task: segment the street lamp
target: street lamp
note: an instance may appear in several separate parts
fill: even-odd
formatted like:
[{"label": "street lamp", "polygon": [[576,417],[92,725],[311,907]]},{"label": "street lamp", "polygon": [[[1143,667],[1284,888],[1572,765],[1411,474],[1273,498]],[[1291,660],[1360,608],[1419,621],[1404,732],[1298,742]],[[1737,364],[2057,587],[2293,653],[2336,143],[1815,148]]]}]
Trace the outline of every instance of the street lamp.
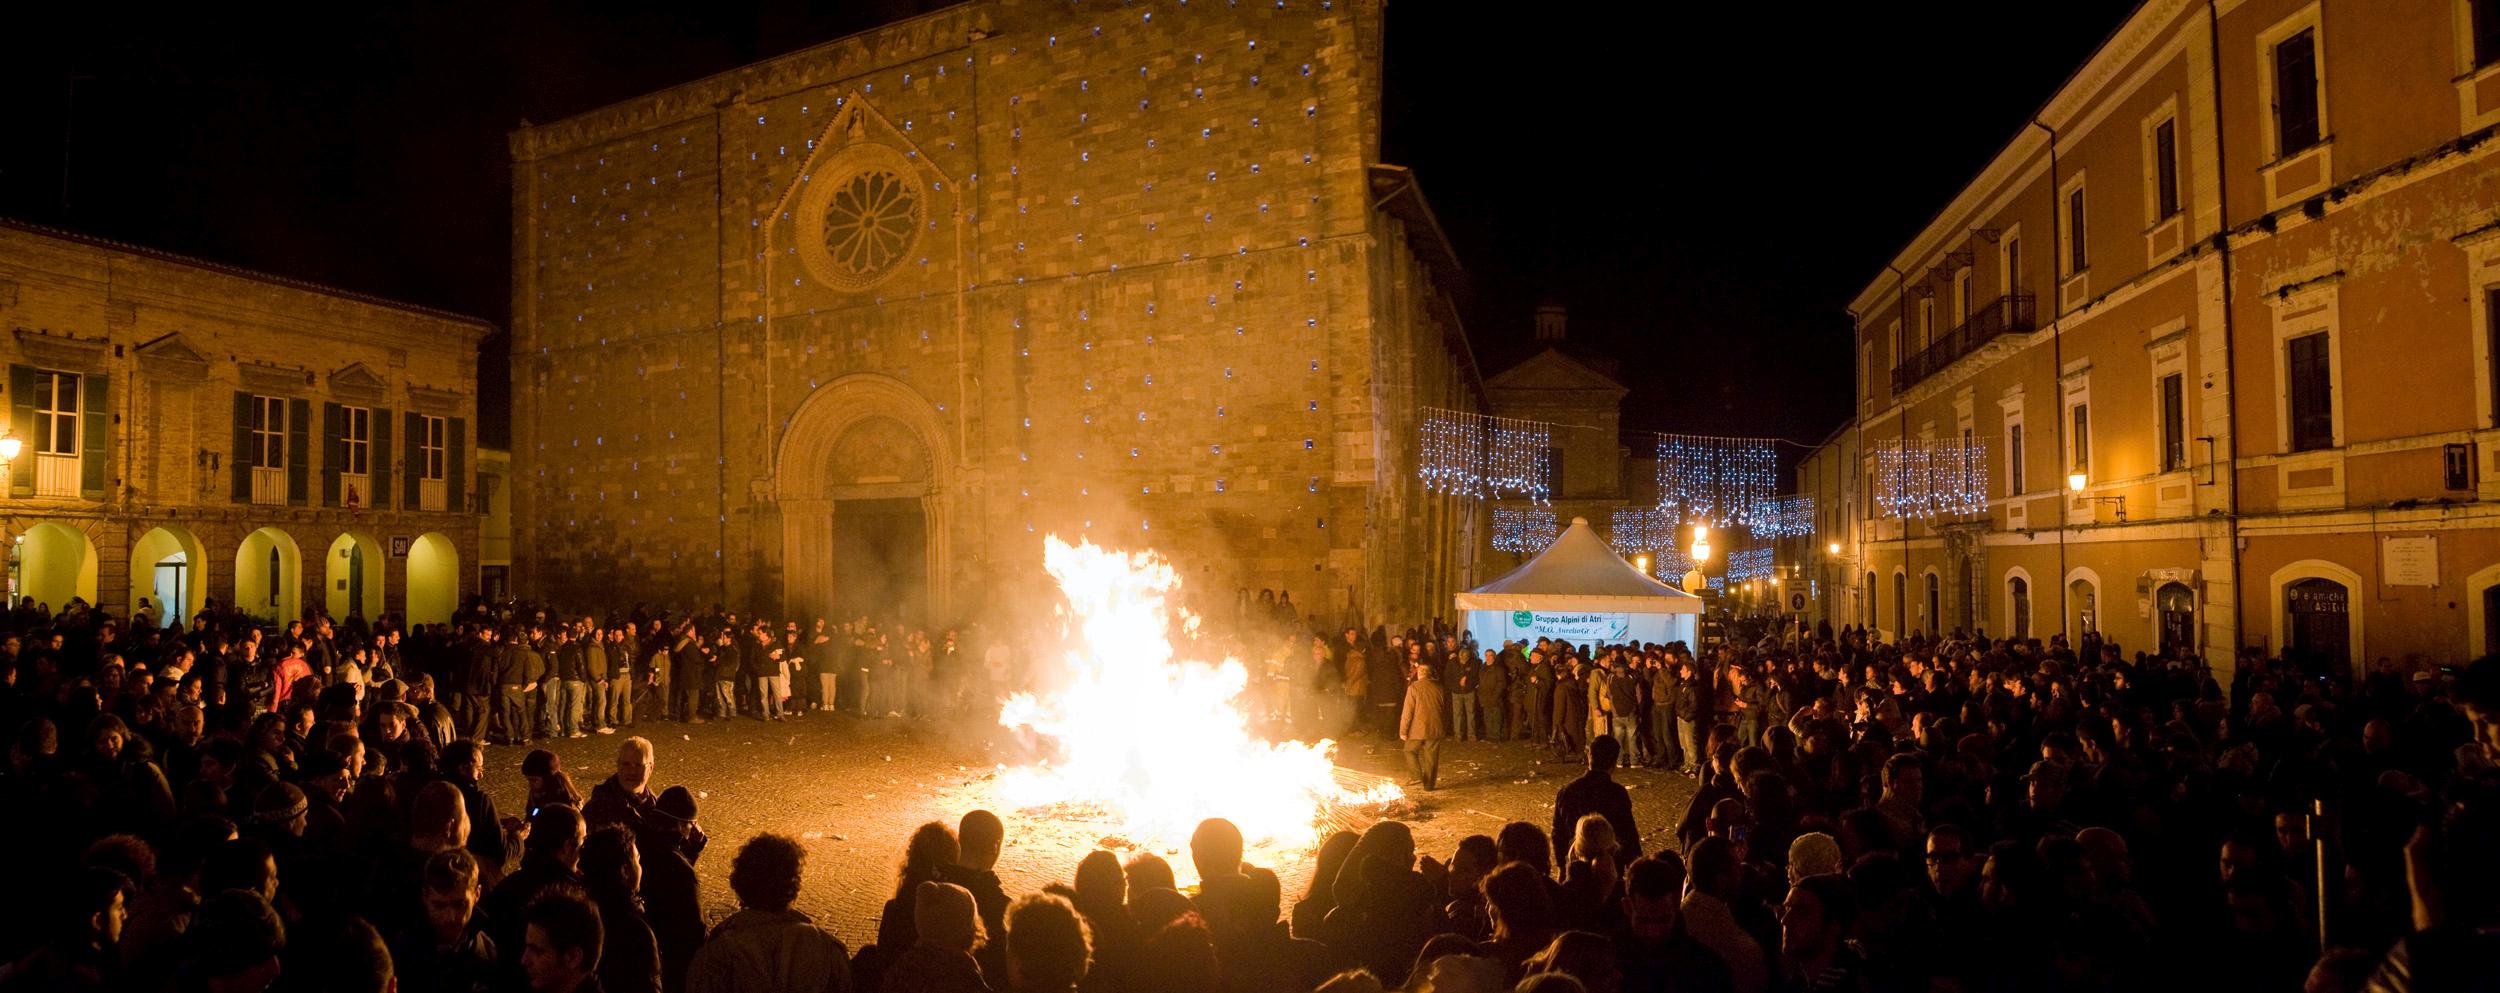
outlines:
[{"label": "street lamp", "polygon": [[[2084,500],[2093,505],[2114,504],[2117,523],[2126,522],[2125,496],[2121,494],[2112,496],[2086,496]],[[2084,493],[2088,482],[2087,474],[2081,471],[2074,471],[2067,474],[2067,483],[2070,491],[2079,494]]]},{"label": "street lamp", "polygon": [[12,431],[0,433],[0,466],[4,466],[14,461],[22,452],[22,440],[16,437]]},{"label": "street lamp", "polygon": [[1651,555],[1646,554],[1636,556],[1636,566],[1641,573],[1645,575],[1649,575],[1651,571],[1652,563]]},{"label": "street lamp", "polygon": [[1691,557],[1696,564],[1705,562],[1710,558],[1712,550],[1709,540],[1707,527],[1703,525],[1695,525],[1690,550]]},{"label": "street lamp", "polygon": [[1841,554],[1841,544],[1836,541],[1828,542],[1826,547],[1828,556],[1837,557]]}]

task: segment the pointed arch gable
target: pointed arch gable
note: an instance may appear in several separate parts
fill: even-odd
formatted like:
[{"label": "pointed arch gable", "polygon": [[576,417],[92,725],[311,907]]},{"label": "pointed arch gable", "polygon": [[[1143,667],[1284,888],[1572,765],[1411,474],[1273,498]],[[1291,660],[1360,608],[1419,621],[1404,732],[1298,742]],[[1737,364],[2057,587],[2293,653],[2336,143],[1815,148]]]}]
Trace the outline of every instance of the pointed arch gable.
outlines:
[{"label": "pointed arch gable", "polygon": [[[827,293],[847,295],[870,292],[916,267],[912,261],[953,266],[958,244],[941,250],[931,240],[946,235],[959,242],[960,193],[954,178],[856,88],[835,98],[836,108],[808,147],[802,164],[763,217],[765,286],[768,314],[787,314]],[[882,169],[905,179],[919,202],[913,220],[913,258],[891,270],[855,281],[827,281],[825,238],[809,236],[838,185],[863,168]]]}]

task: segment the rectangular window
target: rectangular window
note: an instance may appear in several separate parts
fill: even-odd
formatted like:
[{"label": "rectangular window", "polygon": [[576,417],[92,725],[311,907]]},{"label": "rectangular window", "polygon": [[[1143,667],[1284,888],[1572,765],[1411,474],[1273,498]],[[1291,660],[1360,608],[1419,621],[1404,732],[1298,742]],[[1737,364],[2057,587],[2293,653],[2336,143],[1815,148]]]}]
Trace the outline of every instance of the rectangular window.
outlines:
[{"label": "rectangular window", "polygon": [[2320,331],[2289,339],[2287,370],[2292,451],[2308,451],[2332,447],[2334,443],[2332,412],[2332,385],[2327,332]]},{"label": "rectangular window", "polygon": [[2154,162],[2155,220],[2167,219],[2180,212],[2179,198],[2175,119],[2167,119],[2155,126],[2152,138]]},{"label": "rectangular window", "polygon": [[342,407],[341,412],[340,436],[341,474],[362,475],[369,473],[371,444],[371,409],[362,407]]},{"label": "rectangular window", "polygon": [[2018,422],[2007,427],[2007,440],[2008,496],[2019,496],[2027,491],[2026,482],[2024,438],[2024,426]]},{"label": "rectangular window", "polygon": [[2071,451],[2072,459],[2069,472],[2089,474],[2089,462],[2091,438],[2088,405],[2078,404],[2071,408]]},{"label": "rectangular window", "polygon": [[2500,60],[2500,0],[2471,0],[2469,5],[2471,20],[2474,65],[2477,69]]},{"label": "rectangular window", "polygon": [[2317,144],[2320,139],[2320,114],[2315,39],[2315,28],[2305,28],[2275,44],[2273,58],[2277,158],[2289,156]]},{"label": "rectangular window", "polygon": [[254,415],[252,426],[253,445],[250,453],[253,466],[263,468],[284,468],[287,464],[288,401],[283,397],[254,396],[252,407]]},{"label": "rectangular window", "polygon": [[1955,318],[1957,325],[1967,324],[1971,318],[1974,306],[1973,291],[1973,274],[1969,268],[1963,268],[1955,274],[1955,301],[1956,305]]},{"label": "rectangular window", "polygon": [[2183,374],[2175,373],[2161,377],[2159,384],[2159,394],[2161,425],[2161,469],[2166,472],[2186,468],[2185,440]]},{"label": "rectangular window", "polygon": [[1935,302],[1931,296],[1925,296],[1921,298],[1919,309],[1919,342],[1922,349],[1933,343],[1935,336]]},{"label": "rectangular window", "polygon": [[419,418],[421,429],[419,440],[419,471],[421,480],[443,480],[446,476],[446,419],[441,417],[423,416]]},{"label": "rectangular window", "polygon": [[2069,192],[2067,198],[2068,274],[2079,273],[2088,268],[2088,258],[2084,228],[2085,206],[2085,189],[2079,186]]},{"label": "rectangular window", "polygon": [[36,417],[36,453],[49,455],[76,456],[80,453],[80,397],[81,377],[76,374],[39,370],[34,375],[34,405]]},{"label": "rectangular window", "polygon": [[2004,242],[2003,256],[2005,289],[2007,296],[2021,293],[2022,283],[2021,267],[2022,261],[2021,241],[2019,237],[2007,237]]},{"label": "rectangular window", "polygon": [[2500,426],[2500,286],[2486,289],[2486,327],[2488,361],[2492,393],[2488,400],[2495,426]]}]

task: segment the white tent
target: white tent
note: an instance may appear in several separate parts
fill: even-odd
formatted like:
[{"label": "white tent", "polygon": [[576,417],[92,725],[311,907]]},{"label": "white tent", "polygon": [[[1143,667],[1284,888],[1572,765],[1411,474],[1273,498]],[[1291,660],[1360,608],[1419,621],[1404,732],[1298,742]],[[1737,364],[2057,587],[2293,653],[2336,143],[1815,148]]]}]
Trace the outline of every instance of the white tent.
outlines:
[{"label": "white tent", "polygon": [[1550,547],[1514,571],[1455,598],[1457,608],[1466,613],[1466,626],[1480,646],[1496,649],[1505,642],[1546,637],[1577,643],[1672,642],[1697,643],[1698,619],[1704,608],[1701,599],[1648,577],[1616,555],[1583,518],[1576,517]]}]

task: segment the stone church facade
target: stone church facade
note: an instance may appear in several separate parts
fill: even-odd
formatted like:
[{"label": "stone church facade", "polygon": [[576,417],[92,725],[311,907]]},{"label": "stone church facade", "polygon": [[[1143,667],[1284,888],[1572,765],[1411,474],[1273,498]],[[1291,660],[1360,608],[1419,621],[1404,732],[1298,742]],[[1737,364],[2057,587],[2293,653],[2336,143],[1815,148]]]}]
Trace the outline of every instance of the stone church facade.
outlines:
[{"label": "stone church facade", "polygon": [[977,0],[514,135],[514,588],[563,603],[723,604],[796,616],[893,611],[943,621],[1012,609],[1043,589],[1042,536],[1053,533],[1169,555],[1202,609],[1232,604],[1238,590],[1279,589],[1324,621],[1402,622],[1448,611],[1449,594],[1474,580],[1480,536],[1472,507],[1423,493],[1414,476],[1416,412],[1424,406],[1477,407],[1482,390],[1449,296],[1456,262],[1410,173],[1379,161],[1382,3],[1114,4]]}]

